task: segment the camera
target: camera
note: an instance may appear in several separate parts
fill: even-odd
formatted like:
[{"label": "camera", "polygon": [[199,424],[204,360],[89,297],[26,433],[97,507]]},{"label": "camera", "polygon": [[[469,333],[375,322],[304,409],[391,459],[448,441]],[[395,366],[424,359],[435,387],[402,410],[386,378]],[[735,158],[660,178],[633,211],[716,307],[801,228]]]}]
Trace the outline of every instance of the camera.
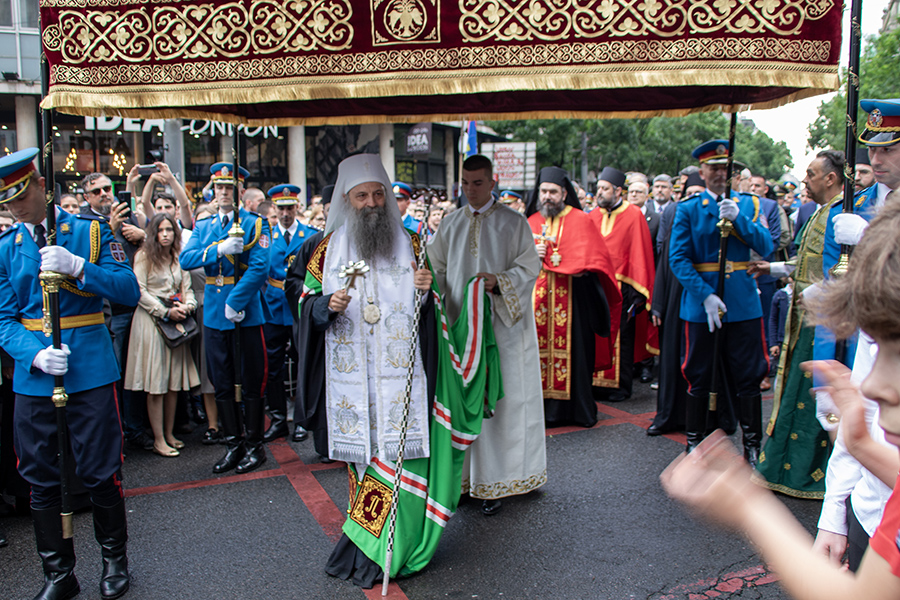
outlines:
[{"label": "camera", "polygon": [[138,172],[141,177],[146,177],[154,173],[159,173],[159,168],[154,164],[148,164],[146,165],[138,165]]}]

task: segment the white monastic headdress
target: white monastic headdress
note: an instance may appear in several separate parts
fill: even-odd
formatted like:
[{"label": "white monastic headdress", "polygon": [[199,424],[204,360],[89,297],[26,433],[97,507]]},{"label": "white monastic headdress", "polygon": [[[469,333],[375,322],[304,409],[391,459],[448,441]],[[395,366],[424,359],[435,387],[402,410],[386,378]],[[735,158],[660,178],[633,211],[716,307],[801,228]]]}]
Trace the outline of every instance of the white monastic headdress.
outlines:
[{"label": "white monastic headdress", "polygon": [[379,155],[369,154],[361,154],[346,158],[339,165],[338,177],[333,191],[331,205],[324,233],[328,235],[343,225],[352,207],[347,199],[347,195],[351,189],[363,183],[374,182],[381,183],[384,187],[386,197],[385,206],[393,221],[401,224],[402,220],[392,188],[392,183],[383,166]]}]

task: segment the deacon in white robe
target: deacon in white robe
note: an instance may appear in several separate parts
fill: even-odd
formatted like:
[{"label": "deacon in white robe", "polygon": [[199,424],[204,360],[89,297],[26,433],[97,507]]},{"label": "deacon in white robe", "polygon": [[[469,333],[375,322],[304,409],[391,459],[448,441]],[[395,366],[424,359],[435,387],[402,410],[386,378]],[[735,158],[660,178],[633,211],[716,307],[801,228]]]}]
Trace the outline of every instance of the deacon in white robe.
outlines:
[{"label": "deacon in white robe", "polygon": [[468,467],[463,469],[462,491],[484,501],[482,509],[486,515],[496,514],[500,507],[499,498],[528,493],[547,481],[544,420],[538,345],[532,302],[532,291],[541,266],[530,227],[525,217],[493,199],[492,165],[486,157],[475,154],[464,162],[462,185],[469,204],[445,217],[428,246],[427,250],[448,318],[453,322],[459,316],[468,280],[479,273],[487,279],[487,289],[494,292],[492,323],[499,351],[504,397],[499,400],[493,417],[484,421],[481,434],[468,451]]}]

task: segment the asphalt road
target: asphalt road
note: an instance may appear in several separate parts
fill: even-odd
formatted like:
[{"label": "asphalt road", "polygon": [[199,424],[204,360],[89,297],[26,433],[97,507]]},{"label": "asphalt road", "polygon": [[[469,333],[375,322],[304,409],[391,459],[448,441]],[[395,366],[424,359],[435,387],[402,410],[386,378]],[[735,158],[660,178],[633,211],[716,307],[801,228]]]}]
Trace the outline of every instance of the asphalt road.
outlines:
[{"label": "asphalt road", "polygon": [[[740,538],[695,521],[663,493],[657,476],[683,448],[683,434],[650,438],[644,434],[655,409],[655,392],[636,382],[634,398],[621,404],[599,404],[602,420],[593,429],[567,428],[547,431],[548,484],[529,495],[505,500],[502,512],[492,517],[482,516],[479,501],[464,502],[448,526],[434,559],[423,572],[391,584],[390,599],[605,599],[614,600],[773,599],[786,597],[753,548]],[[367,592],[326,575],[322,569],[346,516],[347,480],[343,463],[319,464],[310,440],[297,444],[280,441],[268,445],[269,459],[261,470],[244,475],[212,476],[211,465],[221,456],[221,447],[200,445],[201,428],[184,440],[188,443],[179,458],[169,459],[145,452],[129,452],[123,471],[129,517],[129,555],[133,580],[128,600],[191,599],[345,599],[380,598],[380,586]],[[32,599],[43,583],[29,518],[13,517],[0,521],[10,545],[0,549],[0,599]],[[82,587],[81,599],[99,598],[100,559],[89,513],[75,515],[77,572]],[[813,532],[821,503],[781,497],[809,531]],[[772,398],[768,395],[763,414],[768,416]]]}]

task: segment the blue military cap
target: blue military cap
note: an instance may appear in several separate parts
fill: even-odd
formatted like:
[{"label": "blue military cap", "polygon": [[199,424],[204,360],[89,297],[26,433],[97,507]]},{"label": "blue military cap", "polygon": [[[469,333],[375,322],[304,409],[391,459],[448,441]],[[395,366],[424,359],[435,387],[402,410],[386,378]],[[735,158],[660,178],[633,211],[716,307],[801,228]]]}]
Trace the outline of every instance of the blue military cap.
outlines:
[{"label": "blue military cap", "polygon": [[692,155],[700,164],[725,164],[728,158],[730,145],[728,140],[720,139],[714,139],[706,142],[700,145],[693,150]]},{"label": "blue military cap", "polygon": [[302,190],[299,186],[291,184],[281,184],[272,187],[268,190],[267,194],[272,200],[276,206],[290,206],[299,203],[299,196]]},{"label": "blue military cap", "polygon": [[411,198],[413,190],[408,184],[401,182],[392,182],[392,190],[395,196],[395,197],[399,198],[401,195],[407,198]]},{"label": "blue military cap", "polygon": [[[211,178],[214,184],[234,184],[232,173],[234,164],[225,162],[220,162],[210,166]],[[238,180],[242,183],[250,175],[249,171],[242,167],[239,167],[239,173]]]},{"label": "blue military cap", "polygon": [[26,189],[31,180],[37,173],[33,160],[40,151],[36,148],[27,148],[0,158],[0,204],[6,203],[20,196]]},{"label": "blue military cap", "polygon": [[505,190],[500,193],[499,199],[502,203],[507,204],[514,202],[522,199],[522,195],[514,191],[510,190]]},{"label": "blue military cap", "polygon": [[888,146],[900,142],[900,98],[880,100],[870,99],[860,101],[860,106],[869,114],[865,128],[859,136],[859,141],[868,146]]}]

